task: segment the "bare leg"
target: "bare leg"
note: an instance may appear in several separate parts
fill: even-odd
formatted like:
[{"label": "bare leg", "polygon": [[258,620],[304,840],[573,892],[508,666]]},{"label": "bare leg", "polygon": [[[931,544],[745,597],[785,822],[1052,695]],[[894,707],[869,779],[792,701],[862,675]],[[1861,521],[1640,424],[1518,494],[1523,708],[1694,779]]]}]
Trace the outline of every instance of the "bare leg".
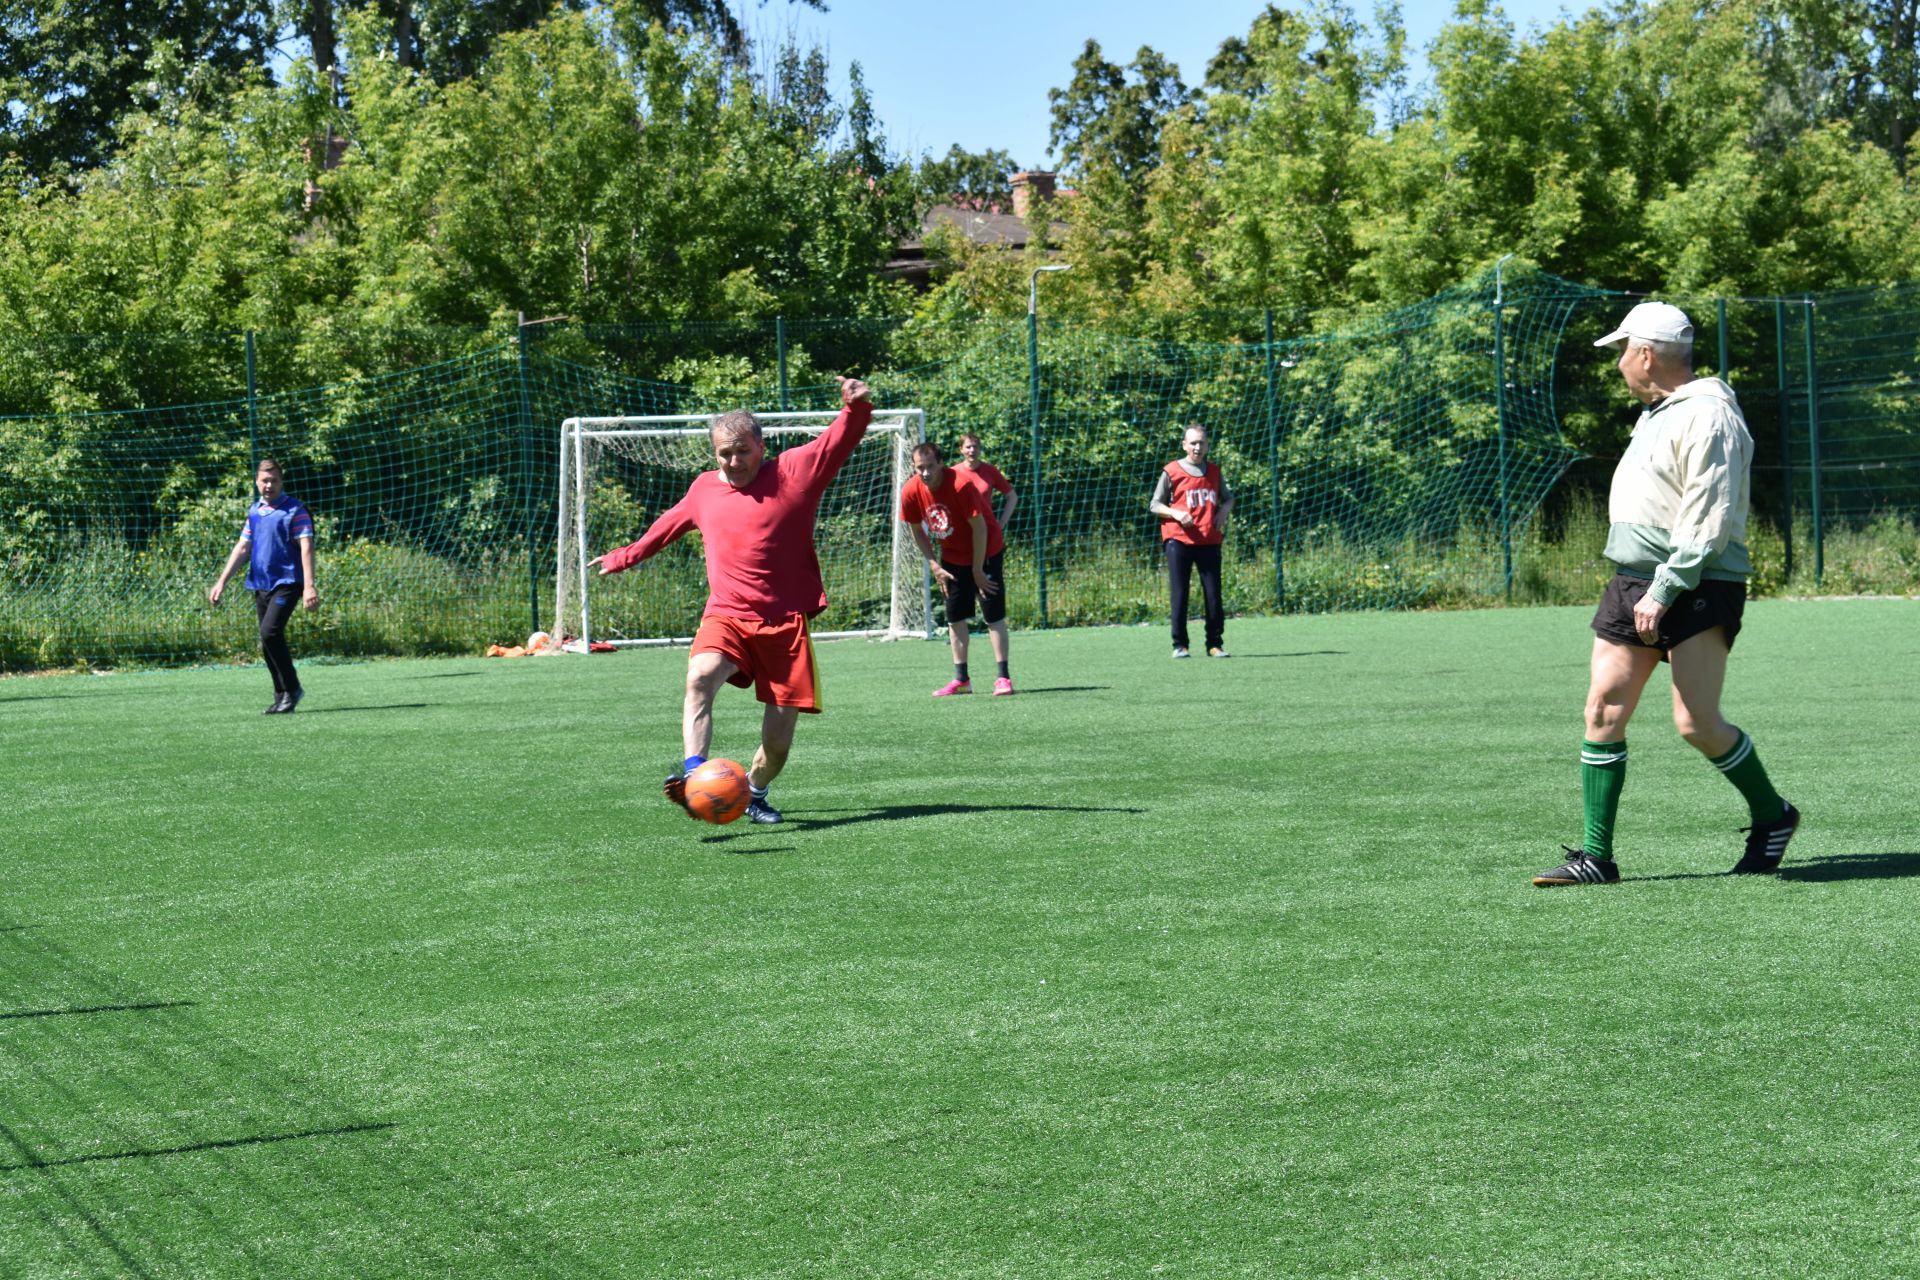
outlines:
[{"label": "bare leg", "polygon": [[950,622],[950,643],[954,662],[958,665],[965,665],[968,660],[970,634],[968,621],[963,620]]},{"label": "bare leg", "polygon": [[997,622],[988,623],[991,645],[996,662],[1003,663],[1008,662],[1009,646],[1009,634],[1007,625],[1004,619]]},{"label": "bare leg", "polygon": [[1590,665],[1590,685],[1585,712],[1587,740],[1596,743],[1610,743],[1624,740],[1628,723],[1648,680],[1659,663],[1659,652],[1653,649],[1622,645],[1595,637]]},{"label": "bare leg", "polygon": [[762,738],[749,772],[749,780],[754,787],[764,790],[781,772],[788,758],[800,712],[795,708],[767,705],[763,715]]},{"label": "bare leg", "polygon": [[1671,651],[1674,721],[1682,737],[1710,760],[1720,757],[1732,750],[1740,740],[1739,730],[1725,720],[1719,708],[1729,654],[1722,628],[1714,627],[1675,646]]},{"label": "bare leg", "polygon": [[723,654],[713,651],[703,651],[689,656],[683,719],[683,752],[689,756],[707,756],[712,738],[712,707],[717,692],[739,668]]}]

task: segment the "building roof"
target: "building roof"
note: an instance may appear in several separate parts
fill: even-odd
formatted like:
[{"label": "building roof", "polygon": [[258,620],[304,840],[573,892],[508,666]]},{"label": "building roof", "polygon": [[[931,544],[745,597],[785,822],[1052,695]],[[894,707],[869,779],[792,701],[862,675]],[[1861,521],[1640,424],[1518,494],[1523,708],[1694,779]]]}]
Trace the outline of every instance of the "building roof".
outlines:
[{"label": "building roof", "polygon": [[[882,273],[890,278],[905,279],[923,289],[930,281],[932,263],[926,251],[925,242],[928,234],[943,226],[953,226],[975,244],[1005,248],[1016,252],[1026,249],[1029,237],[1026,221],[1010,213],[969,208],[955,204],[935,204],[923,217],[918,233],[898,245]],[[1051,232],[1063,237],[1068,229],[1066,222],[1054,221],[1049,224]]]}]

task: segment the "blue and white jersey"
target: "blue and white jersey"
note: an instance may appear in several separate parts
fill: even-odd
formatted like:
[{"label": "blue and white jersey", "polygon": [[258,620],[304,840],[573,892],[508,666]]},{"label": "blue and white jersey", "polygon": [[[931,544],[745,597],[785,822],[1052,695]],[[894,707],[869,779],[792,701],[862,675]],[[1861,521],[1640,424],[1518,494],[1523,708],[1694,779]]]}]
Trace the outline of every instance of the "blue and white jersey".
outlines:
[{"label": "blue and white jersey", "polygon": [[305,585],[296,541],[313,537],[313,519],[302,503],[283,492],[272,504],[260,499],[249,510],[241,536],[251,544],[250,566],[245,585],[249,590],[265,590],[284,585]]}]

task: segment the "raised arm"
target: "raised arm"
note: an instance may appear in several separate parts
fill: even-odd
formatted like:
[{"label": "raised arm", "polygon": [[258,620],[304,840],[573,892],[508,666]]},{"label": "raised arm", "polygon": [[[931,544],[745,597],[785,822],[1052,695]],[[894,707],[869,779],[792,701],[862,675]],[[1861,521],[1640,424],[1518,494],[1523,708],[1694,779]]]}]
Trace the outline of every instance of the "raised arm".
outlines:
[{"label": "raised arm", "polygon": [[801,483],[821,490],[834,478],[863,438],[871,419],[873,409],[867,384],[858,379],[842,377],[840,381],[844,409],[827,430],[814,440],[781,456],[790,460],[782,465],[800,468]]},{"label": "raised arm", "polygon": [[589,561],[589,566],[598,565],[601,576],[619,573],[653,556],[695,528],[689,494],[657,518],[639,540]]}]

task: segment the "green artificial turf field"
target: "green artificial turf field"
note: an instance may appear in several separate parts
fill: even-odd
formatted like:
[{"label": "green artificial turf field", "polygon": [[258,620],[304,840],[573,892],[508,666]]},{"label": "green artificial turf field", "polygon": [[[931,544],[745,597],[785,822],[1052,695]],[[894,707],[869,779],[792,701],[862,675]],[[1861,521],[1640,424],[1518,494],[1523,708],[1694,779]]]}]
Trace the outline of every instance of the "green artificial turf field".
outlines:
[{"label": "green artificial turf field", "polygon": [[[1016,698],[927,699],[948,672],[943,644],[823,644],[828,714],[807,720],[774,798],[791,820],[780,828],[696,827],[657,794],[677,746],[683,654],[303,666],[310,697],[296,716],[262,720],[268,680],[259,668],[0,681],[0,1275],[17,1276],[1895,1276],[1919,1259],[1920,777],[1907,742],[1919,710],[1920,601],[1759,602],[1736,651],[1726,705],[1807,819],[1780,878],[1727,878],[1746,818],[1736,792],[1674,735],[1659,675],[1633,728],[1617,887],[1534,890],[1528,880],[1577,838],[1586,609],[1235,621],[1232,661],[1171,663],[1160,627],[1015,635]],[[715,753],[747,757],[758,725],[749,693],[723,693]]]}]

